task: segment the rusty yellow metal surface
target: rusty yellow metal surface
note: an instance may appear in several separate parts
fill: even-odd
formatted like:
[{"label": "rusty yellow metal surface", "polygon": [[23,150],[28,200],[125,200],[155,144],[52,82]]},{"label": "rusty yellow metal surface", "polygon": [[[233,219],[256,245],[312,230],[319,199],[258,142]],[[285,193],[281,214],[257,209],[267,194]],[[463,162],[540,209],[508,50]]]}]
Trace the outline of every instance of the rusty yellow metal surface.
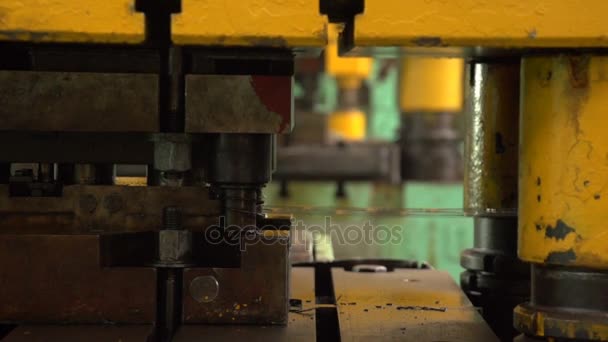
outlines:
[{"label": "rusty yellow metal surface", "polygon": [[135,12],[133,0],[114,0],[110,1],[88,0],[1,0],[0,5],[0,41],[64,42],[95,43],[137,43],[144,41],[144,14]]},{"label": "rusty yellow metal surface", "polygon": [[519,113],[520,65],[518,61],[501,61],[494,63],[476,63],[469,66],[470,79],[467,83],[466,91],[465,130],[465,153],[464,204],[465,212],[470,215],[493,216],[508,216],[515,215],[517,210],[519,122]]},{"label": "rusty yellow metal surface", "polygon": [[223,46],[283,47],[323,47],[327,44],[326,30],[327,18],[320,15],[318,1],[300,0],[250,0],[228,1],[206,0],[182,0],[182,12],[172,16],[172,40],[178,44],[214,45]]},{"label": "rusty yellow metal surface", "polygon": [[602,0],[546,0],[532,1],[510,0],[410,0],[406,1],[384,0],[365,1],[364,13],[355,17],[354,45],[362,47],[369,46],[470,46],[501,47],[593,47],[608,46],[608,28],[605,24],[605,15],[608,11],[608,1]]},{"label": "rusty yellow metal surface", "polygon": [[366,133],[366,116],[362,111],[353,109],[353,110],[336,111],[330,114],[328,121],[328,127],[330,138],[345,141],[361,141],[365,139]]},{"label": "rusty yellow metal surface", "polygon": [[338,78],[358,79],[362,80],[368,78],[371,72],[373,61],[371,58],[359,57],[340,57],[338,53],[338,34],[344,28],[340,25],[336,24],[329,24],[327,29],[328,35],[328,44],[325,50],[325,67],[327,73]]},{"label": "rusty yellow metal surface", "polygon": [[400,96],[399,101],[402,112],[452,112],[457,113],[461,111],[463,106],[464,64],[463,58],[442,58],[415,56],[409,56],[402,59],[400,77]]},{"label": "rusty yellow metal surface", "polygon": [[605,111],[608,95],[608,57],[584,55],[558,55],[550,57],[526,57],[522,62],[521,116],[520,121],[519,255],[523,260],[536,263],[581,266],[599,269],[608,269],[608,169],[608,116]]},{"label": "rusty yellow metal surface", "polygon": [[420,270],[412,269],[381,273],[348,272],[342,269],[333,268],[332,273],[341,337],[343,341],[477,341],[492,342],[498,340],[456,283],[444,272],[433,270]]},{"label": "rusty yellow metal surface", "polygon": [[580,320],[573,320],[571,311],[568,320],[557,312],[547,311],[541,311],[527,307],[527,305],[520,305],[514,308],[514,317],[515,325],[523,329],[528,334],[543,337],[547,337],[551,340],[555,340],[551,337],[557,335],[576,340],[591,340],[604,341],[608,340],[608,326],[602,322],[592,320],[582,314]]}]

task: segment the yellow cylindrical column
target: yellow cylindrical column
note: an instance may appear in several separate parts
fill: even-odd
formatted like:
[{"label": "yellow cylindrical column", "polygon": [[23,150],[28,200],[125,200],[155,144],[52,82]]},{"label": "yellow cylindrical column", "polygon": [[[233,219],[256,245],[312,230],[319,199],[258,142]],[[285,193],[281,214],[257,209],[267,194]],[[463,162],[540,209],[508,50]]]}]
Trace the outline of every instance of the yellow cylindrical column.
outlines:
[{"label": "yellow cylindrical column", "polygon": [[432,181],[449,181],[460,182],[462,178],[462,156],[460,150],[462,139],[461,126],[458,121],[463,107],[464,63],[463,59],[455,58],[441,58],[426,56],[405,56],[401,61],[399,77],[399,105],[401,112],[402,174],[403,180]]},{"label": "yellow cylindrical column", "polygon": [[338,85],[338,107],[334,112],[330,114],[328,124],[330,137],[332,140],[345,141],[361,141],[365,139],[366,133],[366,116],[360,107],[359,94],[364,80],[368,78],[371,72],[372,64],[372,58],[348,57],[340,57],[338,54],[338,43],[337,39],[341,26],[331,23],[328,27],[328,45],[325,51],[326,69],[327,73],[335,77]]},{"label": "yellow cylindrical column", "polygon": [[355,109],[339,110],[332,112],[328,120],[328,126],[332,140],[348,141],[361,141],[365,139],[366,133],[366,117],[363,111]]},{"label": "yellow cylindrical column", "polygon": [[519,257],[533,264],[532,273],[533,280],[531,301],[515,309],[515,326],[524,333],[541,337],[599,340],[608,340],[608,301],[606,295],[608,284],[608,167],[608,115],[606,111],[608,100],[608,57],[593,55],[558,55],[545,57],[527,57],[523,59],[522,70],[519,196]]},{"label": "yellow cylindrical column", "polygon": [[519,257],[529,262],[608,269],[608,57],[572,56],[532,57],[524,59],[522,70],[523,79],[521,112],[520,211]]},{"label": "yellow cylindrical column", "polygon": [[464,60],[459,58],[439,58],[424,56],[407,56],[402,59],[400,74],[400,90],[399,105],[403,113],[438,112],[460,113],[463,106],[463,86]]}]

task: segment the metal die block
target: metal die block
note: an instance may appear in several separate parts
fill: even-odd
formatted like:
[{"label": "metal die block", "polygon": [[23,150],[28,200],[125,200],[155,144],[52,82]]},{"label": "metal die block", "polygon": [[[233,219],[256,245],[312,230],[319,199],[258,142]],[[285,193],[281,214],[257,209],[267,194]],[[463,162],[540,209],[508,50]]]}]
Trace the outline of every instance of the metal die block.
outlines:
[{"label": "metal die block", "polygon": [[185,132],[190,133],[288,133],[293,129],[293,116],[292,80],[291,76],[228,75],[187,75],[186,80],[186,125]]},{"label": "metal die block", "polygon": [[[290,267],[288,254],[289,244],[289,233],[284,231],[267,231],[247,238],[241,237],[243,249],[241,255],[241,263],[240,268],[185,268],[183,275],[184,279],[183,300],[183,321],[187,324],[209,323],[214,324],[256,324],[279,325],[286,324],[288,316],[289,276]],[[216,280],[217,286],[213,286],[212,278]]]}]

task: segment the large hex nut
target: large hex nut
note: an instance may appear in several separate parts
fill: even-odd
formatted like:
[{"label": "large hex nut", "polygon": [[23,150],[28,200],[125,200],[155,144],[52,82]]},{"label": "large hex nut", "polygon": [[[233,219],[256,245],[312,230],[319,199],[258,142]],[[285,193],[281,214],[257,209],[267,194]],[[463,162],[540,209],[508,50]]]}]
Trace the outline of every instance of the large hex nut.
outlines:
[{"label": "large hex nut", "polygon": [[159,230],[158,249],[158,255],[160,263],[184,263],[190,260],[192,247],[192,235],[190,231],[186,230]]},{"label": "large hex nut", "polygon": [[190,139],[186,136],[182,134],[157,134],[154,138],[154,168],[160,171],[169,172],[184,172],[191,169],[191,146]]}]

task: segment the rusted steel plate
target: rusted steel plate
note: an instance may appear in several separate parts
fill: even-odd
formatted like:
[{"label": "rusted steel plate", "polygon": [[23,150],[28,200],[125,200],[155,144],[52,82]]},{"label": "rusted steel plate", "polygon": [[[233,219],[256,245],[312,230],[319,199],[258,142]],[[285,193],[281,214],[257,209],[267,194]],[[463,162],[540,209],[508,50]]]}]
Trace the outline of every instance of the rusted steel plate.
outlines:
[{"label": "rusted steel plate", "polygon": [[[183,271],[183,321],[187,324],[196,323],[282,325],[287,324],[288,301],[289,297],[288,274],[290,266],[288,256],[288,236],[269,237],[265,238],[258,236],[256,240],[250,241],[241,255],[241,263],[240,268],[188,268]],[[196,283],[196,277],[212,276],[217,280],[218,286],[217,298],[206,302],[198,302],[204,297],[192,290],[193,282]],[[203,295],[211,299],[211,295]]]},{"label": "rusted steel plate", "polygon": [[98,323],[150,323],[154,321],[156,309],[156,271],[151,268],[101,268],[99,235],[22,235],[0,234],[0,314],[0,322],[57,323],[66,324],[85,323],[89,324]]},{"label": "rusted steel plate", "polygon": [[209,225],[216,223],[220,210],[218,201],[210,200],[208,190],[203,187],[149,187],[103,186],[99,185],[89,186],[76,185],[64,186],[62,197],[9,197],[8,185],[0,185],[0,233],[37,234],[51,233],[56,234],[65,233],[128,232],[158,230],[162,225],[162,209],[169,204],[181,207],[184,213],[184,226],[189,229],[200,230]]},{"label": "rusted steel plate", "polygon": [[154,75],[134,74],[120,74],[11,71],[10,71],[0,71],[0,131],[52,131],[75,132],[156,132],[159,128],[158,90],[158,77]]},{"label": "rusted steel plate", "polygon": [[291,76],[225,75],[188,75],[186,79],[186,125],[185,129],[187,133],[288,133],[293,129],[293,116],[292,81]]},{"label": "rusted steel plate", "polygon": [[333,269],[332,273],[342,341],[355,341],[373,339],[379,341],[392,341],[403,339],[418,341],[499,341],[460,289],[447,273],[434,270],[398,270],[386,273],[365,273],[349,272],[342,269]]},{"label": "rusted steel plate", "polygon": [[295,341],[307,342],[316,340],[314,305],[315,298],[314,291],[314,273],[312,268],[292,268],[291,273],[291,285],[290,298],[301,300],[302,308],[292,308],[288,316],[287,326],[265,325],[245,325],[241,326],[209,325],[183,325],[174,337],[173,342],[190,342],[199,341],[204,335],[205,339],[216,341],[238,341],[245,340],[253,342],[280,341],[288,342]]}]

